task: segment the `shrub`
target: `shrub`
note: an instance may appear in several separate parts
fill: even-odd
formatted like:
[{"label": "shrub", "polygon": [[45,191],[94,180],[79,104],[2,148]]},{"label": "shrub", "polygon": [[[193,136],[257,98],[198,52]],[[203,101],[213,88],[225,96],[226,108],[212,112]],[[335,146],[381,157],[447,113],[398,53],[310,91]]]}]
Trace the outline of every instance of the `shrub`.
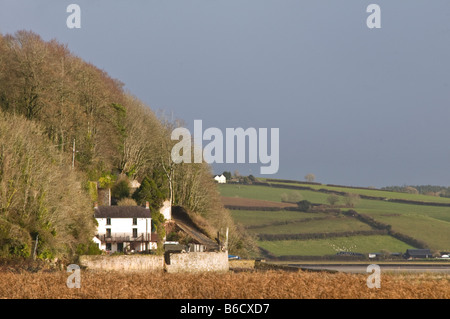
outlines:
[{"label": "shrub", "polygon": [[19,226],[8,222],[7,220],[0,219],[0,246],[1,248],[0,255],[4,256],[8,256],[29,257],[31,253],[31,239],[30,234]]},{"label": "shrub", "polygon": [[79,244],[76,251],[77,253],[77,255],[100,255],[102,254],[102,250],[99,248],[97,244],[92,241],[88,244]]},{"label": "shrub", "polygon": [[296,191],[292,191],[286,194],[286,193],[281,194],[281,198],[282,202],[293,202],[291,203],[299,202],[301,199],[302,201],[302,196],[300,192]]},{"label": "shrub", "polygon": [[135,200],[131,198],[124,198],[120,200],[117,203],[118,206],[137,206],[137,204]]},{"label": "shrub", "polygon": [[330,194],[327,198],[327,202],[332,206],[334,206],[339,200],[339,196],[335,194]]},{"label": "shrub", "polygon": [[359,202],[360,198],[361,197],[357,194],[353,193],[349,193],[345,195],[344,200],[345,203],[347,207],[352,207],[352,208]]},{"label": "shrub", "polygon": [[311,207],[311,202],[310,202],[307,200],[302,200],[297,203],[297,204],[300,211],[305,212],[309,211]]},{"label": "shrub", "polygon": [[130,189],[128,180],[126,178],[122,178],[112,187],[111,191],[111,195],[115,200],[119,201],[124,198],[126,198],[130,196]]}]

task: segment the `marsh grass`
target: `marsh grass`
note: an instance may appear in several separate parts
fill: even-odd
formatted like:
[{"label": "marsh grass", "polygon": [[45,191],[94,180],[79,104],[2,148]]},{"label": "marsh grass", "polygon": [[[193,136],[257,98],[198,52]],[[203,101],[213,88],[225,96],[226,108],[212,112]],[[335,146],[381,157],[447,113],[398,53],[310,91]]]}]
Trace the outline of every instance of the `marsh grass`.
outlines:
[{"label": "marsh grass", "polygon": [[25,299],[172,299],[315,299],[319,298],[342,299],[398,299],[415,298],[430,299],[439,298],[450,299],[450,275],[442,274],[385,274],[381,276],[381,289],[369,289],[366,284],[367,274],[348,274],[344,273],[263,271],[191,274],[141,273],[97,272],[83,270],[81,274],[81,288],[68,288],[65,283],[70,274],[64,271],[44,272],[18,272],[4,271],[0,272],[0,298]]}]

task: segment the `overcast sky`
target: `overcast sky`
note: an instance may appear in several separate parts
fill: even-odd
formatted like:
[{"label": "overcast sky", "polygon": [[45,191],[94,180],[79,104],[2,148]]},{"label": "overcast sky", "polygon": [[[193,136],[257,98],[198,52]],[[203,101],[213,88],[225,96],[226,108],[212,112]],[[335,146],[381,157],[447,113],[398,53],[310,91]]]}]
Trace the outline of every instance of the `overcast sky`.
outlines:
[{"label": "overcast sky", "polygon": [[[278,173],[269,177],[303,180],[306,174],[314,173],[318,182],[362,186],[415,185],[419,184],[450,185],[450,4],[448,0],[347,1],[324,0],[152,0],[114,1],[108,0],[72,1],[0,0],[0,32],[4,34],[23,29],[35,31],[45,40],[55,39],[67,45],[72,52],[123,82],[126,88],[156,111],[161,110],[185,121],[187,128],[192,129],[195,119],[203,120],[203,127],[232,128],[280,128],[280,164]],[[261,163],[212,165],[216,173],[228,170],[258,176]],[[77,3],[81,9],[81,29],[69,29],[66,25],[67,5]],[[368,29],[366,7],[373,2],[381,7],[381,29]]]}]

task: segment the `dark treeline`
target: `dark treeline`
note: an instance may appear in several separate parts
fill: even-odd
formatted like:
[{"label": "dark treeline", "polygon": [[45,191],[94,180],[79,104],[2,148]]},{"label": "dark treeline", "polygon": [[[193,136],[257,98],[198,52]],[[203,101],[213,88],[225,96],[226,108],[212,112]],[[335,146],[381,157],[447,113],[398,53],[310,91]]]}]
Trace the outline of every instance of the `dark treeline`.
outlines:
[{"label": "dark treeline", "polygon": [[430,185],[406,185],[402,186],[389,186],[381,188],[383,190],[408,193],[417,194],[422,194],[434,196],[446,197],[450,197],[450,187]]},{"label": "dark treeline", "polygon": [[325,239],[339,237],[365,236],[376,235],[383,235],[387,234],[387,230],[382,230],[376,229],[378,230],[371,230],[349,231],[344,232],[312,233],[307,233],[285,234],[261,234],[263,233],[257,235],[258,239],[264,241],[269,241],[292,240],[298,240],[321,239]]}]

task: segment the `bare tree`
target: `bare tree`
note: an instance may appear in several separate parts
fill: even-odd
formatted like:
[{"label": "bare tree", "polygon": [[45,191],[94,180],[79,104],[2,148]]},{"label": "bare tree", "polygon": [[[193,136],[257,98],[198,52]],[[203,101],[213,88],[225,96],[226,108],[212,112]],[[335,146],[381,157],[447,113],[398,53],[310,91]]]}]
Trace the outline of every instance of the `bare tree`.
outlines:
[{"label": "bare tree", "polygon": [[411,186],[407,186],[405,187],[404,188],[404,192],[406,193],[413,194],[417,194],[419,193],[417,189]]},{"label": "bare tree", "polygon": [[31,246],[29,242],[18,239],[12,242],[7,239],[14,236],[15,228],[21,234],[28,233],[32,240],[39,234],[38,254],[46,256],[63,256],[75,252],[78,244],[88,242],[94,234],[94,225],[92,217],[92,208],[88,193],[82,188],[80,176],[74,171],[70,169],[70,160],[61,160],[54,147],[48,141],[42,128],[31,122],[17,116],[7,116],[0,112],[0,219],[14,226],[8,227],[13,233],[0,235],[0,242],[10,246],[10,250],[27,257],[31,252]]},{"label": "bare tree", "polygon": [[305,180],[308,182],[314,182],[315,178],[315,175],[312,173],[310,173],[305,176]]},{"label": "bare tree", "polygon": [[38,35],[31,32],[23,31],[17,31],[14,36],[8,35],[4,38],[8,49],[8,70],[5,84],[10,88],[6,92],[7,106],[23,114],[29,119],[33,119],[39,116],[45,105],[44,100],[44,96],[48,93],[46,90],[50,71],[45,63],[48,53],[47,45],[41,39]]},{"label": "bare tree", "polygon": [[162,126],[151,110],[134,97],[126,94],[125,108],[126,110],[126,116],[124,122],[124,126],[125,132],[118,163],[118,167],[122,174],[126,174],[132,179],[143,175],[155,165],[154,154],[158,153],[158,149],[161,144],[161,134]]},{"label": "bare tree", "polygon": [[303,197],[302,196],[300,192],[296,191],[292,191],[290,192],[281,194],[281,198],[282,202],[287,202],[296,203],[302,200]]},{"label": "bare tree", "polygon": [[[176,165],[173,161],[171,155],[171,151],[173,144],[168,138],[161,138],[160,143],[159,158],[161,167],[165,174],[168,182],[169,190],[169,199],[171,206],[174,204],[174,197],[175,199],[174,192],[175,192],[174,185],[174,177]],[[168,123],[164,123],[165,125],[165,129],[167,133],[171,131],[171,127]]]},{"label": "bare tree", "polygon": [[327,198],[327,202],[332,206],[335,206],[336,204],[339,200],[339,196],[333,193],[334,194],[330,194]]},{"label": "bare tree", "polygon": [[347,207],[353,207],[357,204],[360,199],[360,197],[358,194],[354,193],[347,193],[344,198],[344,201]]}]

